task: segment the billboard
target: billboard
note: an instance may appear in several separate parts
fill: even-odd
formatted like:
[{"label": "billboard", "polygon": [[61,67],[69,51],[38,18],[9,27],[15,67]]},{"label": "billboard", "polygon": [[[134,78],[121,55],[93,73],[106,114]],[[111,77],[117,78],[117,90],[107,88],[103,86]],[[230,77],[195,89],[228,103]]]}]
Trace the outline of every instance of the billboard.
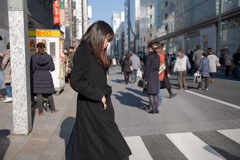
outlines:
[{"label": "billboard", "polygon": [[60,22],[59,13],[59,0],[57,0],[53,2],[53,12],[54,18],[53,16],[54,20],[53,19],[54,22],[54,26],[59,26]]}]

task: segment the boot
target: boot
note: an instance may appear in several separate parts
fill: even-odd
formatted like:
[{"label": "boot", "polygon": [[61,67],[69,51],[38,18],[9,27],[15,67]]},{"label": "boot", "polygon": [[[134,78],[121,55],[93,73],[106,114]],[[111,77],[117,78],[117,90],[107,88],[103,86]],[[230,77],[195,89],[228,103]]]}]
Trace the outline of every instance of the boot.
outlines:
[{"label": "boot", "polygon": [[170,96],[170,98],[173,98],[177,96],[177,94],[175,94],[171,93]]},{"label": "boot", "polygon": [[213,77],[211,80],[211,83],[215,82],[214,81]]}]

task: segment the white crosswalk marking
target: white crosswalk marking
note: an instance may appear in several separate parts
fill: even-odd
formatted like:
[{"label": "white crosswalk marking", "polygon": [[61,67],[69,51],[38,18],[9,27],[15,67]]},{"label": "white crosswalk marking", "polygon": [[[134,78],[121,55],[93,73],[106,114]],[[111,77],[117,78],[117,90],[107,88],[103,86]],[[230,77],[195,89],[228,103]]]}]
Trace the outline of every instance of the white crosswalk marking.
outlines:
[{"label": "white crosswalk marking", "polygon": [[225,158],[223,157],[217,152],[201,140],[198,137],[191,133],[179,133],[175,134],[166,134],[166,135],[177,148],[190,160],[225,160]]},{"label": "white crosswalk marking", "polygon": [[152,158],[146,147],[143,142],[140,136],[137,136],[133,137],[125,137],[125,139],[130,148],[132,152],[132,156],[130,156],[130,159],[133,160],[152,160]]},{"label": "white crosswalk marking", "polygon": [[240,129],[232,129],[230,130],[218,130],[218,132],[231,139],[236,142],[240,144]]}]

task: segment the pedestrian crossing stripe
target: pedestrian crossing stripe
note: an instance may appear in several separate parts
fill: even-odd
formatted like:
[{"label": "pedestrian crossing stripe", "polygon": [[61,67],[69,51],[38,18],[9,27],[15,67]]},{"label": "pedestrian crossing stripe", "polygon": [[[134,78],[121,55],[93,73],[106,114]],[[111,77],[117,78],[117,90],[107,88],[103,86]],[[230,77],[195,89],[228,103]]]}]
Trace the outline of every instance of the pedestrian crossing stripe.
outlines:
[{"label": "pedestrian crossing stripe", "polygon": [[240,129],[231,129],[229,130],[223,130],[202,132],[198,132],[194,133],[190,132],[184,133],[176,133],[161,135],[148,136],[144,136],[124,137],[129,146],[133,154],[130,157],[131,160],[162,160],[166,159],[193,160],[215,160],[240,159]]}]

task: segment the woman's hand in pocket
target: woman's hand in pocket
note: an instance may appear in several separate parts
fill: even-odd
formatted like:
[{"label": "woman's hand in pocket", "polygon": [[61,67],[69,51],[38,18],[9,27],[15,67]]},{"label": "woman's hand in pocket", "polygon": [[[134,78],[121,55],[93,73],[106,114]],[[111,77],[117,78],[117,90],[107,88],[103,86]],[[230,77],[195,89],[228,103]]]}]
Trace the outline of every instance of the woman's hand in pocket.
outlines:
[{"label": "woman's hand in pocket", "polygon": [[106,110],[107,106],[106,101],[106,99],[105,95],[104,95],[101,101],[102,105],[103,105],[105,110]]}]

